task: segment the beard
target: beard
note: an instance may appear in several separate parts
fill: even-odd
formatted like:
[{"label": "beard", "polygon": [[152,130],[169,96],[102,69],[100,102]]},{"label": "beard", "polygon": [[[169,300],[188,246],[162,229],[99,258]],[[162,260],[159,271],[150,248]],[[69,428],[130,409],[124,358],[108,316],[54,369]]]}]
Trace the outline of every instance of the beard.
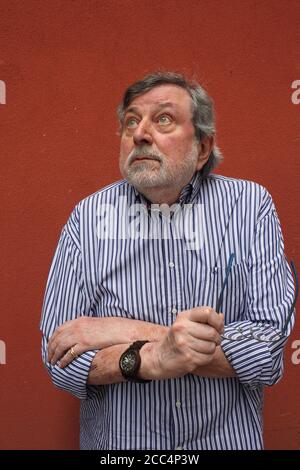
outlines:
[{"label": "beard", "polygon": [[[138,190],[172,186],[177,187],[182,187],[189,182],[195,172],[198,159],[198,153],[196,141],[189,152],[187,152],[182,160],[178,162],[171,161],[162,153],[155,149],[155,151],[146,145],[133,149],[124,163],[120,157],[120,170],[123,177]],[[142,157],[141,162],[133,163]]]}]

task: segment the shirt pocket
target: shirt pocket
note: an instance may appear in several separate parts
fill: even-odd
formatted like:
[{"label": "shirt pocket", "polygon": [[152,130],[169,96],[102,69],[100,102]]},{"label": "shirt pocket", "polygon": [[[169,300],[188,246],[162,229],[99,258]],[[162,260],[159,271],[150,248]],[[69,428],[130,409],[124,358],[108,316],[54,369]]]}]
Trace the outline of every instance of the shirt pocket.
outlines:
[{"label": "shirt pocket", "polygon": [[198,281],[195,285],[194,292],[193,306],[209,306],[215,309],[217,306],[219,298],[221,298],[221,302],[219,312],[225,314],[225,325],[244,318],[246,311],[246,307],[248,283],[248,264],[246,260],[243,260],[237,264],[232,265],[226,284],[224,285],[226,277],[226,267],[211,267],[203,266],[198,277]]}]

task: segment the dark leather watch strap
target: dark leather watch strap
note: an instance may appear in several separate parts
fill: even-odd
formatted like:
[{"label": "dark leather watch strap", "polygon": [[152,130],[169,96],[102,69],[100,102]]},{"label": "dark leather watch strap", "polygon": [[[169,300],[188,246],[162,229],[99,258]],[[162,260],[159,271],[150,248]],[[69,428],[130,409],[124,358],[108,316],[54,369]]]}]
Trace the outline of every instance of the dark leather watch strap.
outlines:
[{"label": "dark leather watch strap", "polygon": [[[124,378],[128,381],[139,383],[148,383],[152,381],[143,379],[137,377],[140,367],[141,361],[139,352],[142,347],[145,343],[150,342],[147,340],[139,340],[141,341],[136,341],[132,344],[129,347],[121,356],[120,359],[120,369],[122,374]],[[138,361],[136,370],[131,374],[126,374],[121,365],[121,362],[124,357],[128,353],[130,353],[130,351],[134,351],[137,356],[137,361]]]}]

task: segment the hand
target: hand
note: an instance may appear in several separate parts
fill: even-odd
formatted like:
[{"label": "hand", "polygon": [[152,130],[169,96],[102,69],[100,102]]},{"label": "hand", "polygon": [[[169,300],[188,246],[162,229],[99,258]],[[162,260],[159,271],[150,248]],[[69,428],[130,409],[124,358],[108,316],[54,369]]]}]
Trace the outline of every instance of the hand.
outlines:
[{"label": "hand", "polygon": [[[223,314],[219,314],[209,307],[198,307],[187,311],[181,312],[163,340],[158,343],[151,345],[152,350],[156,379],[161,379],[179,377],[192,372],[199,367],[209,364],[212,360],[217,346],[221,341],[220,335],[223,331],[224,325],[224,319]],[[149,378],[142,375],[143,378]]]},{"label": "hand", "polygon": [[59,366],[63,368],[71,362],[77,356],[88,350],[96,349],[100,349],[117,344],[126,343],[127,338],[122,330],[123,322],[131,320],[119,318],[98,318],[82,316],[74,320],[68,321],[61,325],[54,333],[51,337],[48,343],[48,360],[54,366],[59,360]]}]

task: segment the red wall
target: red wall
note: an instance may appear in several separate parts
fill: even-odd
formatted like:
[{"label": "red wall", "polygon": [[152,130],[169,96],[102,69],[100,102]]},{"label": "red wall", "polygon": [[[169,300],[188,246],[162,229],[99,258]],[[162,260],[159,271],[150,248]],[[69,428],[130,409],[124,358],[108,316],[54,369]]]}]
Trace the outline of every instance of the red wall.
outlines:
[{"label": "red wall", "polygon": [[[41,362],[39,324],[41,307],[48,270],[60,231],[74,205],[81,199],[119,177],[117,123],[114,110],[126,85],[150,71],[161,68],[180,71],[197,77],[214,97],[217,110],[218,142],[227,158],[219,172],[230,176],[256,180],[267,187],[273,195],[282,223],[288,256],[294,258],[300,272],[299,249],[299,209],[300,106],[292,102],[292,82],[300,78],[300,2],[291,0],[164,0],[64,0],[33,1],[0,0],[0,79],[6,83],[6,104],[0,104],[1,252],[0,339],[6,343],[6,364],[0,365],[0,449],[72,449],[78,447],[78,402],[53,388]],[[299,321],[286,350],[286,368],[284,380],[267,392],[265,419],[265,440],[268,449],[299,449],[300,414],[299,381],[300,364],[292,363],[292,342],[300,338]]]}]

